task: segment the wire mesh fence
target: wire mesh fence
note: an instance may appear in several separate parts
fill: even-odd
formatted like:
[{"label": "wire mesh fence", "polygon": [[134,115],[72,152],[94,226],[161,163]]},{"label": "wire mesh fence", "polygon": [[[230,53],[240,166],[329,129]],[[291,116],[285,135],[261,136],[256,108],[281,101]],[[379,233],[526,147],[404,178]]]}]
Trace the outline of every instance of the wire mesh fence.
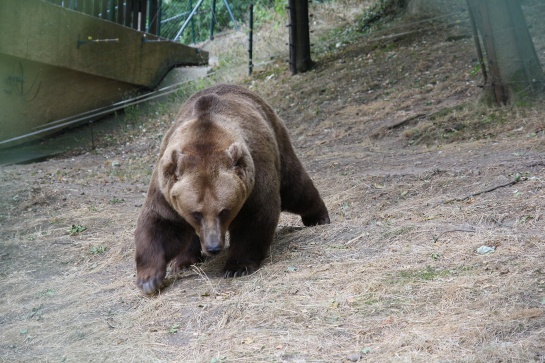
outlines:
[{"label": "wire mesh fence", "polygon": [[[287,2],[282,0],[161,0],[124,1],[120,0],[46,0],[52,3],[75,10],[85,12],[101,18],[122,23],[127,21],[127,13],[136,12],[135,18],[144,19],[138,29],[142,31],[150,31],[151,24],[158,21],[157,33],[162,37],[188,44],[201,43],[212,38],[219,31],[238,29],[237,24],[243,29],[247,28],[249,17],[248,9],[251,3],[255,3],[256,11],[255,19],[257,24],[264,20],[271,20],[271,9],[285,19],[279,26],[286,26],[288,22],[286,11]],[[370,5],[387,6],[379,4],[405,3],[409,14],[417,20],[404,22],[403,27],[413,27],[423,19],[442,22],[452,20],[467,20],[467,0],[418,0],[394,1],[378,0],[376,1],[359,1],[362,11]],[[545,2],[538,0],[519,0],[538,55],[542,64],[545,63],[545,47],[544,43],[545,24],[542,20],[545,13]],[[330,14],[322,12],[319,16],[345,18],[343,7],[347,0],[331,1],[309,1],[317,7],[325,7],[330,9]],[[313,18],[310,25],[311,29],[316,28],[323,19]]]},{"label": "wire mesh fence", "polygon": [[523,13],[527,22],[530,34],[542,67],[545,67],[545,23],[543,20],[545,17],[545,2],[538,0],[527,0],[521,2]]},{"label": "wire mesh fence", "polygon": [[194,44],[209,39],[213,39],[214,32],[230,29],[237,29],[237,22],[245,22],[247,18],[247,11],[250,1],[208,0],[172,0],[170,1],[164,1],[161,11],[161,36],[171,40],[180,41],[185,44]]},{"label": "wire mesh fence", "polygon": [[[186,21],[188,26],[180,36],[180,42],[203,47],[210,51],[213,70],[208,72],[208,76],[215,76],[222,81],[229,81],[247,73],[248,61],[248,10],[249,0],[239,1],[217,1],[215,12],[212,11],[213,0],[202,0],[202,4],[197,8],[198,0],[163,0],[159,30],[162,37],[174,39]],[[376,1],[336,0],[311,4],[311,19],[310,23],[312,50],[316,58],[319,52],[334,51],[338,46],[356,39],[363,30],[361,26],[361,18],[367,8]],[[379,26],[372,29],[372,35],[364,40],[371,42],[393,32],[401,33],[409,31],[433,31],[435,26],[450,26],[463,24],[467,37],[471,37],[471,29],[465,0],[448,1],[444,0],[418,0],[408,9],[409,17],[383,28]],[[267,63],[288,61],[287,29],[288,17],[287,11],[280,1],[257,1],[255,15],[257,26],[253,36],[254,69],[259,72]],[[545,4],[540,0],[521,0],[521,6],[541,65],[545,65],[545,24],[542,20],[545,16]],[[59,76],[55,74],[24,74],[29,79],[40,79],[36,82],[46,83]],[[192,89],[188,81],[169,86],[168,93]],[[123,63],[121,59],[113,59],[106,54],[102,65]],[[343,28],[336,31],[336,36],[323,36],[336,26]],[[210,41],[211,23],[214,27],[215,41]],[[469,59],[476,58],[476,52],[466,55]],[[226,4],[231,6],[233,17],[229,14]],[[189,15],[195,10],[193,18],[188,22]],[[127,95],[127,99],[132,99],[135,95]],[[139,95],[135,102],[141,102]],[[236,21],[238,31],[234,26]]]}]

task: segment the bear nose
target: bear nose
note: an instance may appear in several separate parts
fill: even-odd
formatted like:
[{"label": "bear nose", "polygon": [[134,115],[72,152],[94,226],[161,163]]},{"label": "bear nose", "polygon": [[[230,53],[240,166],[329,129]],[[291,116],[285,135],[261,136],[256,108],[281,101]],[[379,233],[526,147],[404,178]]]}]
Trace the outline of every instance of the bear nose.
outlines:
[{"label": "bear nose", "polygon": [[202,231],[203,241],[203,249],[205,254],[212,255],[216,255],[222,251],[224,245],[223,241],[223,237],[220,230],[219,231],[219,226],[211,226],[216,228],[206,228],[207,226],[205,225]]},{"label": "bear nose", "polygon": [[222,247],[218,245],[214,246],[208,246],[207,248],[207,252],[212,255],[215,255],[222,251]]}]

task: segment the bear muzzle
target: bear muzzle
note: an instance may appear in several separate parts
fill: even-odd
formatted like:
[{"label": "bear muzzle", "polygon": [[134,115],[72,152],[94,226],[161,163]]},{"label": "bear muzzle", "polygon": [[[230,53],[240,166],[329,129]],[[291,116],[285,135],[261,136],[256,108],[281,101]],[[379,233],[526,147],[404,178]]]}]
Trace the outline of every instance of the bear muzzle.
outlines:
[{"label": "bear muzzle", "polygon": [[221,234],[215,231],[203,234],[203,240],[202,247],[204,254],[211,256],[217,255],[223,250],[224,242],[224,238],[222,238]]}]

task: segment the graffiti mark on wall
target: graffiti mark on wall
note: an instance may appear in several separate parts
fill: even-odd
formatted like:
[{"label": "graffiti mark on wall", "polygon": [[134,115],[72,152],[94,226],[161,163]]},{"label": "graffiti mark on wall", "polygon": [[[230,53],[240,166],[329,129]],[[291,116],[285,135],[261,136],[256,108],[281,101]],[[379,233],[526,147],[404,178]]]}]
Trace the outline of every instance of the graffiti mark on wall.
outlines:
[{"label": "graffiti mark on wall", "polygon": [[39,92],[41,87],[41,81],[38,81],[38,77],[40,72],[37,72],[33,78],[33,80],[31,76],[31,82],[29,82],[28,77],[25,76],[24,68],[22,62],[18,62],[13,64],[13,69],[12,73],[5,78],[5,85],[4,90],[6,94],[22,97],[24,101],[31,102],[35,99]]}]

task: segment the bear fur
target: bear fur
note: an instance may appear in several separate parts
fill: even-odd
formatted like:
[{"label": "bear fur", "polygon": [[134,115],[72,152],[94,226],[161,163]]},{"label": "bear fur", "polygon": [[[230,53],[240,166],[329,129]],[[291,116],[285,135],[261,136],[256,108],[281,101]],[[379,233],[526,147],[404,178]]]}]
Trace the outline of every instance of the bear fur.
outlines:
[{"label": "bear fur", "polygon": [[225,237],[229,231],[230,243],[223,277],[235,277],[253,273],[265,257],[271,244],[281,211],[286,211],[300,215],[305,226],[330,223],[328,211],[319,193],[294,152],[284,123],[263,99],[243,87],[231,85],[219,85],[196,93],[182,107],[174,123],[163,139],[146,198],[139,216],[135,233],[137,278],[137,284],[147,295],[158,290],[166,274],[167,264],[172,261],[174,269],[182,269],[202,261],[202,257],[216,255],[225,247]]}]

